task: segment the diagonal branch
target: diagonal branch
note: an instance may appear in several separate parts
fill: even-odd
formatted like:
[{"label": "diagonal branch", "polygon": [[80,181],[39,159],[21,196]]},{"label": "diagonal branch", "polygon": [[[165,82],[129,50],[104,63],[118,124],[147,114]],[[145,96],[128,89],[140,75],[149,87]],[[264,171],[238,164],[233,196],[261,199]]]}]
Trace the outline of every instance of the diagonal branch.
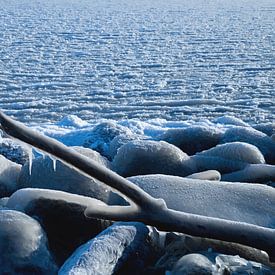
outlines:
[{"label": "diagonal branch", "polygon": [[165,202],[160,199],[155,199],[134,184],[110,170],[87,158],[74,151],[57,141],[36,132],[0,112],[0,121],[2,129],[11,136],[53,155],[59,159],[89,176],[93,177],[114,188],[129,198],[135,205],[123,207],[117,206],[102,207],[95,209],[88,207],[84,213],[89,217],[93,217],[117,220],[140,221],[146,224],[154,226],[161,230],[182,232],[187,234],[243,244],[264,250],[269,254],[271,260],[275,262],[275,230],[250,224],[196,215],[172,210],[167,208]]},{"label": "diagonal branch", "polygon": [[137,204],[150,205],[155,203],[159,205],[159,200],[154,199],[141,189],[132,183],[107,168],[88,158],[80,154],[61,143],[27,127],[23,124],[12,119],[0,111],[0,123],[4,131],[9,135],[24,142],[37,148],[54,156],[73,167],[88,175],[93,177],[117,190],[128,197],[132,201]]},{"label": "diagonal branch", "polygon": [[113,206],[104,206],[99,209],[95,209],[92,207],[88,207],[85,212],[86,217],[90,217],[113,220],[120,221],[139,221],[157,228],[163,231],[171,231],[184,233],[189,235],[213,239],[242,244],[263,250],[269,254],[270,260],[275,262],[275,230],[242,222],[239,222],[222,219],[191,214],[164,208],[147,209],[144,207],[132,210],[128,209],[130,213],[124,214],[120,211],[125,207]]}]

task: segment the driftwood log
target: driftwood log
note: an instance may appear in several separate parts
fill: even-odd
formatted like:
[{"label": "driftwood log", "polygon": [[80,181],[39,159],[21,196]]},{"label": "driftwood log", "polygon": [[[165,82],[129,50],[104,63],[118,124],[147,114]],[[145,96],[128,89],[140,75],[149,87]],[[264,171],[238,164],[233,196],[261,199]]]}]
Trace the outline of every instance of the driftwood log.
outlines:
[{"label": "driftwood log", "polygon": [[9,135],[54,156],[75,169],[84,174],[97,179],[102,182],[115,189],[129,201],[130,206],[101,206],[97,208],[88,207],[84,213],[88,217],[106,219],[120,221],[139,221],[165,231],[179,232],[191,235],[237,243],[253,247],[267,252],[271,262],[275,262],[275,229],[267,228],[245,223],[191,214],[168,209],[163,199],[155,199],[134,184],[105,167],[100,165],[94,161],[80,154],[59,142],[43,135],[29,128],[0,112],[0,120],[1,128]]}]

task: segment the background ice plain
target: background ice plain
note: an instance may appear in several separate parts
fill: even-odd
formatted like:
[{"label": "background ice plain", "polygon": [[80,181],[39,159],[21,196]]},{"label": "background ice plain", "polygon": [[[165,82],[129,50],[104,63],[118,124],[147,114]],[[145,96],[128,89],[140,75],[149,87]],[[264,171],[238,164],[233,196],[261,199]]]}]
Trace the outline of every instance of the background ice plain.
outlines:
[{"label": "background ice plain", "polygon": [[169,120],[184,120],[188,118],[214,118],[222,115],[238,113],[239,117],[248,122],[274,121],[274,86],[275,82],[274,63],[274,53],[275,5],[273,0],[226,1],[178,0],[164,1],[150,0],[132,1],[120,0],[116,1],[98,0],[92,1],[82,0],[78,1],[66,0],[52,1],[0,0],[0,108],[21,121],[39,123],[60,120],[64,115],[75,114],[87,121],[104,118],[118,120],[128,118],[135,118],[143,120],[158,118]]}]

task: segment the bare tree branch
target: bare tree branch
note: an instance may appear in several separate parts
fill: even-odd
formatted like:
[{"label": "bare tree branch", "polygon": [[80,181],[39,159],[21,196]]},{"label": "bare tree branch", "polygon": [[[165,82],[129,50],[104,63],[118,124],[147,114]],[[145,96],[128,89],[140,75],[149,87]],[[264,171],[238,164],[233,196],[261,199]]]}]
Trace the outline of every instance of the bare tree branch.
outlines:
[{"label": "bare tree branch", "polygon": [[93,177],[116,189],[123,194],[127,196],[135,205],[123,207],[117,206],[102,207],[95,209],[87,207],[85,214],[89,217],[95,217],[115,220],[134,221],[140,221],[156,227],[161,230],[181,232],[191,235],[215,239],[247,245],[266,251],[269,255],[271,260],[275,262],[275,229],[266,228],[250,224],[196,215],[172,210],[167,208],[165,202],[160,199],[155,199],[134,184],[110,170],[74,151],[57,141],[40,134],[17,122],[0,112],[0,122],[3,130],[11,136],[53,155],[59,159],[89,176]]}]

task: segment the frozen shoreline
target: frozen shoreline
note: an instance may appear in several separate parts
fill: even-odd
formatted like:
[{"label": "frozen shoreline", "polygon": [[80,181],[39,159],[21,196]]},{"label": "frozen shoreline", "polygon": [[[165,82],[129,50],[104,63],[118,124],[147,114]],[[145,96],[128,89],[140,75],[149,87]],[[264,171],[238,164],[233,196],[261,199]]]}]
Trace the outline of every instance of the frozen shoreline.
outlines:
[{"label": "frozen shoreline", "polygon": [[[1,200],[1,222],[5,228],[8,224],[10,229],[0,234],[0,238],[9,235],[28,219],[38,219],[47,234],[37,248],[51,265],[40,265],[37,259],[24,259],[23,265],[33,265],[42,270],[50,268],[54,274],[67,258],[65,265],[59,271],[62,275],[67,269],[78,274],[78,270],[99,270],[98,264],[112,274],[114,268],[125,268],[127,272],[134,267],[130,256],[144,246],[151,251],[154,261],[159,258],[159,253],[168,258],[168,263],[146,263],[146,257],[137,259],[149,273],[154,269],[163,272],[167,270],[206,268],[214,274],[217,270],[222,273],[223,268],[238,272],[255,270],[270,272],[267,254],[257,249],[265,250],[272,260],[273,255],[274,215],[274,189],[271,183],[275,181],[274,124],[255,125],[256,130],[239,119],[227,116],[212,122],[205,120],[195,125],[193,121],[173,123],[161,120],[144,123],[129,120],[118,123],[107,121],[92,125],[74,116],[67,117],[55,125],[46,125],[45,131],[68,143],[78,142],[87,147],[97,150],[100,154],[90,149],[81,147],[67,148],[53,140],[47,140],[1,114],[1,123],[6,132],[17,138],[53,154],[70,164],[74,156],[82,164],[78,166],[78,162],[72,162],[80,171],[85,167],[99,167],[86,170],[89,177],[53,158],[47,156],[25,159],[23,166],[8,161],[5,157],[1,157],[1,188],[2,196],[12,196]],[[131,224],[116,224],[102,232],[109,225],[108,220],[119,215],[120,219],[128,221],[131,214],[132,219],[156,226],[153,218],[164,231],[179,232],[218,240],[229,241],[228,255],[221,254],[225,246],[224,242],[202,239],[207,246],[201,245],[200,253],[192,248],[187,252],[182,252],[182,259],[177,258],[173,252],[169,255],[169,245],[159,243],[154,237],[149,235],[145,225]],[[120,198],[98,180],[105,182],[114,188],[112,181],[119,176],[106,167],[123,176],[130,176],[128,184],[125,178],[119,178],[124,181],[125,187],[116,188],[131,199],[130,190],[140,190],[144,197],[142,207],[137,210],[148,212],[146,196],[160,208],[152,208],[153,216],[149,211],[147,220],[145,214],[135,216],[136,208],[131,211]],[[27,238],[39,243],[38,235],[29,236],[19,230],[19,252]],[[2,146],[7,149],[3,153],[13,153],[18,149],[10,143],[4,143],[9,139],[4,136]],[[125,226],[142,226],[140,234],[133,228],[123,233]],[[55,243],[61,231],[64,244],[60,247]],[[62,220],[69,225],[63,237],[64,225],[61,221],[56,228],[56,220]],[[185,245],[187,235],[178,236],[180,245]],[[83,213],[86,208],[85,214],[91,218],[95,215],[101,220],[85,220]],[[164,220],[169,213],[173,216],[178,215],[178,220]],[[255,248],[242,247],[241,252],[234,242],[251,246]],[[71,226],[78,228],[80,222],[86,224],[79,230],[69,230]],[[17,264],[12,262],[4,268],[17,269]],[[132,238],[136,234],[138,242],[131,248]],[[155,244],[146,246],[145,238],[149,238]],[[94,230],[87,234],[86,228],[91,224]],[[66,246],[72,239],[76,241],[70,248]],[[216,247],[214,252],[207,250],[209,245]],[[224,176],[231,177],[230,183],[223,180]],[[197,239],[192,237],[189,241],[196,245]],[[95,249],[94,243],[100,243],[100,250]],[[83,242],[83,235],[87,243],[76,250]],[[117,244],[110,246],[109,237]],[[10,216],[14,224],[6,223]],[[103,252],[107,260],[101,263]],[[233,256],[235,251],[244,258]],[[17,240],[12,237],[8,246]],[[117,226],[121,226],[116,233],[112,233]],[[112,263],[107,262],[117,253]],[[207,231],[208,226],[213,226],[213,230]],[[173,266],[169,260],[179,263]],[[16,211],[21,211],[30,216],[23,215]],[[265,236],[259,243],[259,236]],[[25,154],[31,153],[26,147]],[[106,212],[108,207],[113,215]],[[5,253],[6,258],[13,255]],[[125,252],[125,257],[119,255]],[[155,237],[159,238],[158,232]]]}]

